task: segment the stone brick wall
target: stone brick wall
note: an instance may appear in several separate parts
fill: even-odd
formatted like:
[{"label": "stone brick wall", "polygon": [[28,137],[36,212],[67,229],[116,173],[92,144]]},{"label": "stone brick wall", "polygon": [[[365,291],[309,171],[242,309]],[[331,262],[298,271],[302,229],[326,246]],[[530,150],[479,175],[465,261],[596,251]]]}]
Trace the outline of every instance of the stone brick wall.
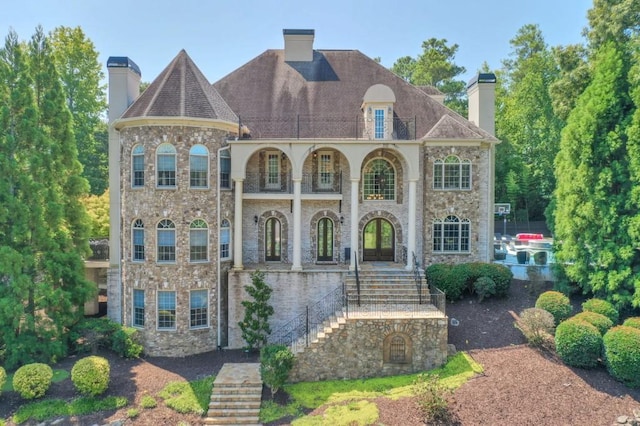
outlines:
[{"label": "stone brick wall", "polygon": [[[296,355],[294,366],[289,377],[290,382],[364,378],[413,373],[438,367],[446,362],[447,354],[447,317],[440,318],[408,319],[350,319],[327,335],[322,344],[314,343],[303,352]],[[389,354],[389,341],[396,336],[400,337],[404,342],[405,357],[403,362],[391,361]]]}]

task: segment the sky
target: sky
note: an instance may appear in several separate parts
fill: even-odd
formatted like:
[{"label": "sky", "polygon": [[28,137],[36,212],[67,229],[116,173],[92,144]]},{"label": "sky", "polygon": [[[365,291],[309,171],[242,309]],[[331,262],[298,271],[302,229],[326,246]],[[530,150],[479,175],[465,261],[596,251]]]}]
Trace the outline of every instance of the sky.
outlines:
[{"label": "sky", "polygon": [[459,44],[459,49],[454,61],[468,71],[459,77],[468,82],[486,61],[492,69],[498,69],[511,52],[510,41],[524,24],[538,24],[549,47],[583,42],[582,30],[587,24],[586,14],[593,0],[408,0],[401,1],[361,0],[283,1],[254,0],[0,0],[0,32],[4,38],[12,28],[22,40],[29,40],[39,24],[48,32],[59,26],[80,27],[95,46],[101,63],[105,64],[109,56],[128,56],[141,68],[142,81],[151,82],[184,48],[211,83],[215,82],[268,49],[282,49],[284,45],[282,29],[315,29],[315,49],[357,49],[371,58],[380,57],[384,67],[391,67],[398,58],[405,56],[417,57],[422,52],[421,43],[430,38],[446,39],[449,44]]}]

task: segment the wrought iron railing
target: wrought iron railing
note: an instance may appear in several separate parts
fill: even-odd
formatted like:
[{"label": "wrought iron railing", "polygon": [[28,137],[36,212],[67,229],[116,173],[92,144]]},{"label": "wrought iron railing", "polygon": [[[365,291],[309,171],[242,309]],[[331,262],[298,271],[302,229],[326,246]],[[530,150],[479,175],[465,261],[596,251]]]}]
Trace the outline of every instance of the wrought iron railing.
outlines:
[{"label": "wrought iron railing", "polygon": [[99,239],[97,240],[93,239],[89,241],[90,247],[92,252],[88,260],[97,261],[103,260],[101,261],[109,260],[109,239]]},{"label": "wrought iron railing", "polygon": [[289,321],[272,332],[268,339],[269,343],[289,346],[294,353],[298,351],[301,347],[306,347],[309,345],[311,336],[316,336],[321,330],[322,325],[333,315],[342,310],[344,305],[344,286],[339,286],[319,300],[305,307],[304,311],[294,317]]},{"label": "wrought iron railing", "polygon": [[357,290],[357,297],[358,305],[360,305],[360,301],[361,289],[359,276],[357,251],[353,253],[355,266],[356,290]]},{"label": "wrought iron railing", "polygon": [[[265,174],[256,172],[247,172],[243,189],[244,193],[285,193],[289,194],[293,193],[292,177],[290,172],[283,173],[276,179],[270,183],[267,182]],[[319,193],[342,193],[342,172],[335,172],[323,177],[327,180],[323,183],[319,182],[318,176],[310,173],[305,173],[302,175],[301,192],[304,194]]]},{"label": "wrought iron railing", "polygon": [[435,291],[429,294],[429,299],[430,303],[420,303],[418,296],[400,295],[362,295],[359,297],[354,294],[347,294],[345,297],[346,302],[345,311],[345,317],[349,318],[368,317],[373,318],[406,317],[412,318],[419,317],[440,317],[445,315],[445,296],[442,291],[435,289]]},{"label": "wrought iron railing", "polygon": [[413,264],[413,273],[418,293],[419,300],[419,304],[422,304],[422,278],[419,267],[419,264],[416,257],[415,252],[412,252]]}]

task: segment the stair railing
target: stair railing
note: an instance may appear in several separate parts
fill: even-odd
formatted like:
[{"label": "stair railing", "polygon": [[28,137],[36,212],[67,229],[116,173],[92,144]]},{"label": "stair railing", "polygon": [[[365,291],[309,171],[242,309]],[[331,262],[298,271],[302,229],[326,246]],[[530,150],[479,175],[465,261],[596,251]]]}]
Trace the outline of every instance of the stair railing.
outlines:
[{"label": "stair railing", "polygon": [[360,298],[361,292],[359,275],[358,266],[358,262],[357,251],[355,254],[354,252],[355,268],[356,287],[357,293],[357,305],[360,306]]},{"label": "stair railing", "polygon": [[412,251],[413,263],[413,271],[414,279],[416,283],[418,294],[419,304],[423,304],[422,297],[422,278],[420,273],[419,264],[416,257],[415,252]]}]

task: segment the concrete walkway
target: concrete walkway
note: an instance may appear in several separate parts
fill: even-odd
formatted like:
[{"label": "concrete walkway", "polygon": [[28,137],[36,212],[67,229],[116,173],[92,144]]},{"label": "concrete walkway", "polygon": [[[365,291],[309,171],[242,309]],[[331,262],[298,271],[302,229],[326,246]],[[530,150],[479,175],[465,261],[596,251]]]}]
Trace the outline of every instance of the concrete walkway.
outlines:
[{"label": "concrete walkway", "polygon": [[204,423],[210,425],[259,425],[259,414],[262,392],[262,383],[259,363],[225,363],[219,372],[214,382],[209,409]]}]

